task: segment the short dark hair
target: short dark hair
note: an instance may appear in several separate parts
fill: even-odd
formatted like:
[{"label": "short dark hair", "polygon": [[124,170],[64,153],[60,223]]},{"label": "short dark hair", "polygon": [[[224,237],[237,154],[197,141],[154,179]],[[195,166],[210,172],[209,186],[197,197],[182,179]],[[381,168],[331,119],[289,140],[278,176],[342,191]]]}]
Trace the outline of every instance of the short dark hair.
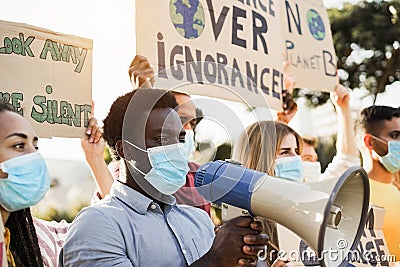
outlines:
[{"label": "short dark hair", "polygon": [[396,108],[385,106],[374,105],[361,110],[361,119],[359,123],[362,129],[366,133],[377,135],[382,126],[383,120],[390,120],[394,117],[400,117],[400,108]]},{"label": "short dark hair", "polygon": [[[164,90],[156,89],[137,89],[117,98],[113,103],[107,116],[103,121],[104,127],[104,132],[103,136],[107,143],[110,149],[110,151],[114,159],[120,159],[116,152],[116,145],[117,141],[122,140],[122,132],[124,117],[130,102],[135,95],[141,99],[134,103],[147,102],[141,107],[137,107],[135,111],[150,112],[154,109],[159,108],[169,108],[174,109],[178,106],[176,101],[174,95],[168,91]],[[154,105],[148,105],[149,101],[153,101],[157,100]],[[140,110],[143,109],[149,109],[147,108],[152,107],[148,110]]]},{"label": "short dark hair", "polygon": [[7,111],[15,112],[15,111],[14,107],[10,104],[6,102],[5,102],[2,100],[0,100],[0,112]]}]

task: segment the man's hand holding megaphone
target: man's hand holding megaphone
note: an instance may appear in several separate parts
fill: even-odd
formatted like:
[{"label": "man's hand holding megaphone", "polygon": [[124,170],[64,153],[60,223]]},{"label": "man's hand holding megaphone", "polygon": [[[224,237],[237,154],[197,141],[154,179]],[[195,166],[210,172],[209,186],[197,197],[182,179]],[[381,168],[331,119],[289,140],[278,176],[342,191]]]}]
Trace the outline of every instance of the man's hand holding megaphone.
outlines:
[{"label": "man's hand holding megaphone", "polygon": [[250,217],[245,217],[241,216],[233,219],[225,223],[216,229],[216,235],[211,248],[205,257],[209,259],[211,266],[256,266],[258,252],[264,249],[268,241],[268,236],[264,234],[261,234],[262,227],[261,223]]}]

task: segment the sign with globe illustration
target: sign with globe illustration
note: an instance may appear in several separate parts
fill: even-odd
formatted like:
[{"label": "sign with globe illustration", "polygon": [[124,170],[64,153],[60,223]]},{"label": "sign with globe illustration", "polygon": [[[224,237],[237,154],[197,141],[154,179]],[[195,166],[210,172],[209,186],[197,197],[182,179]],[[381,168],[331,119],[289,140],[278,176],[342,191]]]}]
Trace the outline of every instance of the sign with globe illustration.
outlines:
[{"label": "sign with globe illustration", "polygon": [[155,73],[155,87],[169,89],[195,95],[224,99],[243,103],[244,98],[249,106],[272,108],[276,110],[282,110],[283,70],[283,54],[284,48],[282,44],[281,11],[278,1],[268,0],[139,0],[135,2],[136,38],[136,53],[147,57]]},{"label": "sign with globe illustration", "polygon": [[313,90],[322,91],[332,91],[339,81],[337,73],[336,57],[328,15],[324,5],[323,0],[284,0],[281,7],[282,12],[281,23],[284,37],[285,47],[285,59],[289,64],[287,71],[293,74],[296,78],[296,86]]},{"label": "sign with globe illustration", "polygon": [[319,40],[323,40],[325,37],[325,27],[322,19],[318,12],[313,9],[310,9],[307,13],[307,21],[310,32],[315,39],[321,41]]},{"label": "sign with globe illustration", "polygon": [[170,15],[171,21],[176,29],[180,35],[187,39],[194,39],[199,37],[202,33],[204,29],[205,25],[205,17],[203,8],[199,0],[171,0],[169,6]]}]

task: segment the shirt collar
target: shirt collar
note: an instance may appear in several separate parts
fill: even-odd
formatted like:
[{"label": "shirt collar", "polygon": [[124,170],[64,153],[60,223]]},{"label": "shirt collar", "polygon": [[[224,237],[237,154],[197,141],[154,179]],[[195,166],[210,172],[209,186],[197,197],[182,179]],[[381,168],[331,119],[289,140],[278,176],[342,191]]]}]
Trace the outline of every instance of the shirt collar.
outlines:
[{"label": "shirt collar", "polygon": [[[134,210],[140,214],[145,215],[150,207],[154,202],[154,200],[133,189],[117,180],[113,184],[109,194],[112,196],[114,196],[120,199]],[[158,192],[155,198],[167,205],[175,205],[176,201],[174,197],[169,195],[164,195]]]}]

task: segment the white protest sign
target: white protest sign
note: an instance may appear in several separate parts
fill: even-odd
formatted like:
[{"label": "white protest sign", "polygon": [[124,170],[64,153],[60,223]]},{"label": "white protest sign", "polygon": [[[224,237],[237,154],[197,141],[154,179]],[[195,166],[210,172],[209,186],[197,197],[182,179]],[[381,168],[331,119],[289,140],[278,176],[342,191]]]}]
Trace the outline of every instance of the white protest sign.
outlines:
[{"label": "white protest sign", "polygon": [[136,1],[136,30],[137,54],[147,56],[157,75],[155,87],[166,89],[179,89],[183,87],[188,93],[242,102],[244,101],[251,106],[265,106],[279,110],[281,109],[281,94],[283,83],[282,67],[284,49],[281,34],[279,11],[280,7],[279,3],[270,0],[258,1],[230,0],[223,1],[217,0],[167,0],[163,1],[150,0],[146,1]]},{"label": "white protest sign", "polygon": [[283,36],[285,43],[285,58],[289,63],[288,72],[293,73],[296,78],[296,87],[322,91],[332,91],[338,82],[336,59],[329,19],[322,0],[285,0],[280,2],[282,6],[281,23]]},{"label": "white protest sign", "polygon": [[48,30],[24,24],[0,21],[0,98],[13,105],[16,111],[28,119],[40,137],[82,137],[91,113],[92,44],[92,40],[53,32]]}]

